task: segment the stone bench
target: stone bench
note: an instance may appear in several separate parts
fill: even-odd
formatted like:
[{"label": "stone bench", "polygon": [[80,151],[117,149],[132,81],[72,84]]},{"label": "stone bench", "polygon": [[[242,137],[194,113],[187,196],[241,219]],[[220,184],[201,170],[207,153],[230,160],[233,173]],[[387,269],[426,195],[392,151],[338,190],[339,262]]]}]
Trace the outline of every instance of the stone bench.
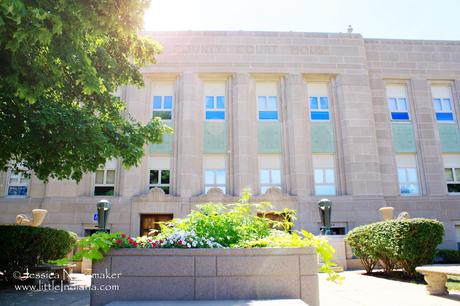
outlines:
[{"label": "stone bench", "polygon": [[309,306],[300,299],[275,299],[273,300],[217,300],[207,301],[203,300],[199,301],[115,301],[105,305],[107,306]]},{"label": "stone bench", "polygon": [[447,290],[446,284],[447,280],[447,275],[460,276],[460,265],[451,265],[445,264],[443,265],[428,265],[417,267],[416,271],[424,275],[424,278],[427,283],[427,290],[429,294],[434,295],[439,295],[450,294]]}]

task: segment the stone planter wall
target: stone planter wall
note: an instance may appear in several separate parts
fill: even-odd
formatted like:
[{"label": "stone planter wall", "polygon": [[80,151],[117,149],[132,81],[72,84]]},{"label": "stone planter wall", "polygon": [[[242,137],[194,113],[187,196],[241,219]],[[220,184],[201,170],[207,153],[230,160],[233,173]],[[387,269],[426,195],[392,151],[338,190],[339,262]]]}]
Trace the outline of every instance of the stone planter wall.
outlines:
[{"label": "stone planter wall", "polygon": [[[257,249],[125,249],[111,250],[104,260],[93,264],[93,272],[92,285],[98,288],[107,285],[118,285],[118,290],[111,290],[107,291],[91,290],[91,306],[104,305],[112,301],[131,300],[205,300],[228,299],[267,299],[284,298],[301,299],[311,306],[319,306],[319,298],[317,270],[318,265],[316,252],[311,248],[261,248]],[[110,278],[95,278],[103,275],[120,273],[120,277]]]}]

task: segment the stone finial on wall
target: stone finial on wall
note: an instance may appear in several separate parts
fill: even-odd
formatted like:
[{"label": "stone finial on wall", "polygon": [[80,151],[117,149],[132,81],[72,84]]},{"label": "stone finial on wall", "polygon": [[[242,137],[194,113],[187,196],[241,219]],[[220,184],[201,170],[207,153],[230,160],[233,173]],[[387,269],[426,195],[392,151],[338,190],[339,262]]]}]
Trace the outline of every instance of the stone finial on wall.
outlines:
[{"label": "stone finial on wall", "polygon": [[275,210],[280,210],[286,208],[298,210],[297,200],[297,196],[292,196],[284,192],[278,187],[273,186],[267,189],[265,193],[261,195],[251,197],[251,202],[270,202]]},{"label": "stone finial on wall", "polygon": [[203,195],[201,195],[193,199],[193,202],[199,202],[203,203],[212,202],[226,202],[230,201],[235,200],[234,197],[224,194],[222,190],[220,188],[214,187],[209,189],[207,193]]},{"label": "stone finial on wall", "polygon": [[166,202],[177,201],[177,197],[175,197],[165,193],[163,189],[157,187],[153,188],[152,188],[146,193],[133,198],[133,202]]},{"label": "stone finial on wall", "polygon": [[16,216],[16,224],[21,225],[27,225],[36,227],[41,225],[43,222],[46,216],[48,211],[43,209],[33,209],[32,212],[32,219],[31,219],[27,216],[23,214],[20,214]]},{"label": "stone finial on wall", "polygon": [[393,219],[394,209],[393,207],[383,207],[379,209],[379,210],[382,216],[382,218],[385,222],[387,220],[391,220]]},{"label": "stone finial on wall", "polygon": [[410,216],[408,212],[404,211],[402,212],[398,215],[397,220],[401,220],[410,219]]}]

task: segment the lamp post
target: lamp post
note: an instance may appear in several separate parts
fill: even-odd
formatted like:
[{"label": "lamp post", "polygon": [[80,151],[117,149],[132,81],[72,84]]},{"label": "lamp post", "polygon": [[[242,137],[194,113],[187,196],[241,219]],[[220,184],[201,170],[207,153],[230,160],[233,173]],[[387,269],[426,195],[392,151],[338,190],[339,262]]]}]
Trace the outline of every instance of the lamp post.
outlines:
[{"label": "lamp post", "polygon": [[318,203],[319,212],[322,225],[320,232],[321,235],[332,235],[331,224],[331,211],[332,203],[330,200],[326,199],[321,199]]},{"label": "lamp post", "polygon": [[104,199],[97,202],[98,227],[100,230],[98,231],[107,232],[107,223],[109,214],[111,207],[111,203],[107,200]]}]

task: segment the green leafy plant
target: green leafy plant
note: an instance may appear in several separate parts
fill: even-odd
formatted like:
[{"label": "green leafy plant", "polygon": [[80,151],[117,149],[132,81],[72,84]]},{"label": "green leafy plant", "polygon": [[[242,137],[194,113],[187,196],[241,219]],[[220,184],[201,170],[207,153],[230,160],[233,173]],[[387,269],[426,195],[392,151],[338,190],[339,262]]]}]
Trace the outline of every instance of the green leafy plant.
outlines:
[{"label": "green leafy plant", "polygon": [[1,247],[0,256],[0,271],[4,273],[5,280],[8,282],[14,282],[13,273],[16,271],[23,272],[27,269],[33,268],[35,265],[40,264],[66,256],[72,249],[76,242],[76,234],[71,232],[45,227],[35,227],[19,225],[0,225],[0,243]]},{"label": "green leafy plant", "polygon": [[238,203],[229,205],[209,203],[208,204],[200,205],[185,218],[180,219],[176,219],[161,225],[161,231],[160,238],[165,238],[177,231],[195,232],[198,237],[214,238],[216,242],[225,247],[231,247],[236,245],[240,242],[260,239],[269,235],[271,221],[265,218],[256,216],[253,210],[255,206],[245,203]]},{"label": "green leafy plant", "polygon": [[245,247],[249,248],[260,247],[313,247],[322,260],[322,264],[320,268],[320,271],[328,274],[327,280],[333,281],[338,283],[342,282],[344,278],[334,271],[333,267],[337,265],[331,260],[335,251],[331,245],[327,241],[327,240],[319,236],[316,236],[304,230],[294,232],[291,234],[277,230],[273,230],[270,235],[262,239],[242,242],[238,247]]}]

